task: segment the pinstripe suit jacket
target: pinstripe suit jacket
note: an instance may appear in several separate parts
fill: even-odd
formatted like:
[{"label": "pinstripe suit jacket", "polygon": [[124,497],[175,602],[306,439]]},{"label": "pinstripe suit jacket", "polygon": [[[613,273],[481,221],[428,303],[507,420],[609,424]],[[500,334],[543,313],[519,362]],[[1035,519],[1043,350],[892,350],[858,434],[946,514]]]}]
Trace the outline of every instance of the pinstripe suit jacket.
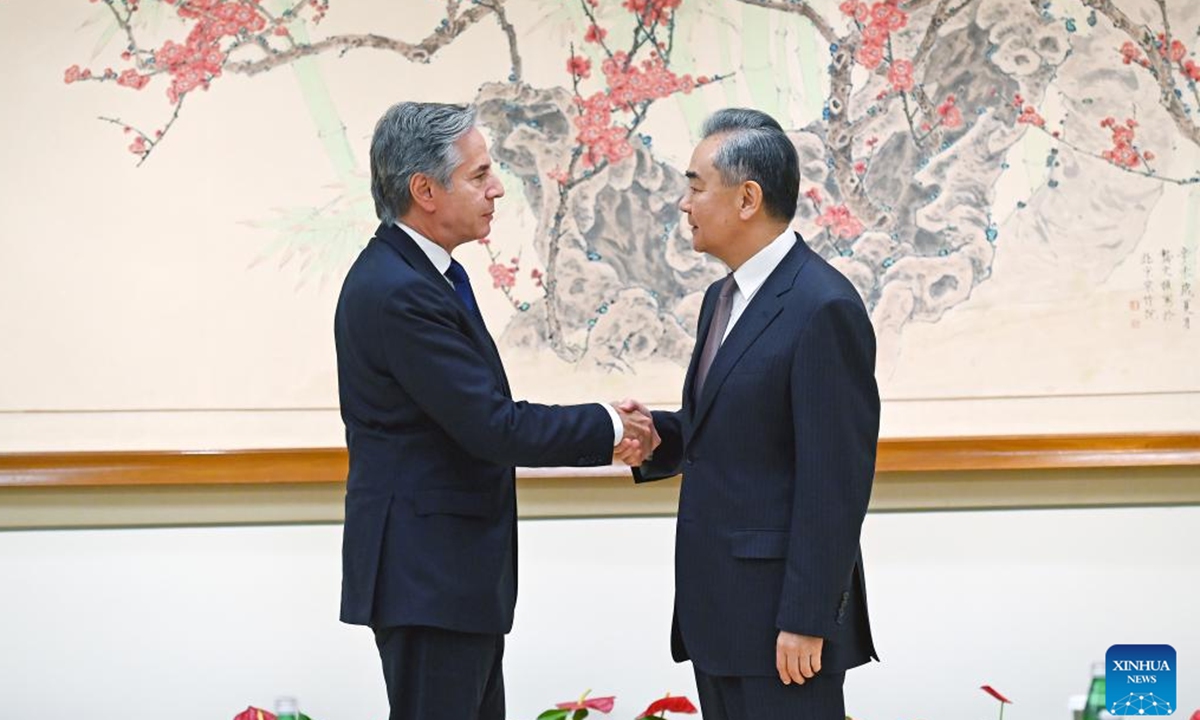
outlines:
[{"label": "pinstripe suit jacket", "polygon": [[612,457],[613,425],[608,413],[599,405],[549,406],[512,400],[500,357],[481,319],[468,310],[417,244],[395,225],[381,225],[349,271],[340,294],[334,324],[341,408],[349,455],[343,547],[342,621],[378,627],[417,625],[496,635],[511,629],[516,593],[515,466],[604,465]]},{"label": "pinstripe suit jacket", "polygon": [[837,672],[877,658],[870,631],[859,538],[872,486],[881,406],[874,376],[875,338],[864,304],[852,284],[797,237],[797,242],[764,283],[727,336],[713,362],[701,397],[693,403],[692,382],[713,314],[719,282],[709,288],[702,305],[695,348],[685,381],[681,411],[654,413],[655,424],[663,440],[652,459],[634,473],[639,482],[683,474],[676,538],[675,570],[676,590],[671,649],[677,662],[689,659],[704,673],[725,676],[775,676],[775,643],[779,630],[824,637],[822,668]]}]

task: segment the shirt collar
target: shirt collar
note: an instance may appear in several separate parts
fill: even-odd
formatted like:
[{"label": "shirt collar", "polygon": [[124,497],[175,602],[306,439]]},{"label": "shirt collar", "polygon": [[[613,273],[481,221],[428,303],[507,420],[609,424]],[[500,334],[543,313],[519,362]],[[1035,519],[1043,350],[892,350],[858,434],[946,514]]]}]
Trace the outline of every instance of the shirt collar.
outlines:
[{"label": "shirt collar", "polygon": [[792,229],[788,227],[770,243],[742,264],[733,274],[738,290],[746,299],[753,296],[795,244],[796,236]]},{"label": "shirt collar", "polygon": [[411,237],[425,254],[440,274],[445,275],[451,264],[451,256],[444,248],[430,240],[409,226],[397,220],[394,224]]}]

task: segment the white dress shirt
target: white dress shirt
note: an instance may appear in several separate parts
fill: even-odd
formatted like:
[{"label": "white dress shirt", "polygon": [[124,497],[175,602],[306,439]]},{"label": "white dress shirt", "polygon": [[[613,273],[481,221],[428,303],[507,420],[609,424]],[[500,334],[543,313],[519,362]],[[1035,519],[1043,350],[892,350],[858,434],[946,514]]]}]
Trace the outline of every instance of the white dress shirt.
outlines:
[{"label": "white dress shirt", "polygon": [[[453,287],[453,283],[445,274],[451,264],[451,255],[441,246],[433,242],[409,226],[399,221],[395,221],[395,225],[411,237],[446,281]],[[620,416],[614,407],[606,403],[596,403],[606,410],[613,424],[614,436],[613,446],[618,445],[624,436],[624,426]]]},{"label": "white dress shirt", "polygon": [[769,244],[743,263],[733,274],[736,285],[736,289],[733,295],[729,321],[722,342],[726,339],[752,299],[770,275],[795,244],[796,238],[794,231],[789,227]]},{"label": "white dress shirt", "polygon": [[412,238],[447,282],[453,287],[453,282],[445,275],[451,264],[451,255],[441,246],[433,242],[411,227],[397,220],[394,224]]}]

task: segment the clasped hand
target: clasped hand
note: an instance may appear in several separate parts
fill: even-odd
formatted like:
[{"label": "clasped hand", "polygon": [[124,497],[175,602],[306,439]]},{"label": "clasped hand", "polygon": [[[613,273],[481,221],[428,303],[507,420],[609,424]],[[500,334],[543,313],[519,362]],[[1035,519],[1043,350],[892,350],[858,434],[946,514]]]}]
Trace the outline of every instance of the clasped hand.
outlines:
[{"label": "clasped hand", "polygon": [[611,403],[621,417],[624,429],[624,435],[614,450],[614,458],[632,467],[640,466],[662,442],[654,426],[650,411],[641,403],[632,399],[627,399],[617,403]]}]

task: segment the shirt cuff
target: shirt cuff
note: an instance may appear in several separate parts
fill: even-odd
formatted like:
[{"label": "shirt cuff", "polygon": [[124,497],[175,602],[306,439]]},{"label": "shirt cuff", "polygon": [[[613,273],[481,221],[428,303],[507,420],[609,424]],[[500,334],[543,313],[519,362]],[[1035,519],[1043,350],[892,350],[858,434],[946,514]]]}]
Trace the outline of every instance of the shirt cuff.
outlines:
[{"label": "shirt cuff", "polygon": [[607,403],[596,403],[603,407],[608,413],[613,425],[613,447],[615,447],[622,441],[624,434],[624,424],[617,410],[611,405]]}]

